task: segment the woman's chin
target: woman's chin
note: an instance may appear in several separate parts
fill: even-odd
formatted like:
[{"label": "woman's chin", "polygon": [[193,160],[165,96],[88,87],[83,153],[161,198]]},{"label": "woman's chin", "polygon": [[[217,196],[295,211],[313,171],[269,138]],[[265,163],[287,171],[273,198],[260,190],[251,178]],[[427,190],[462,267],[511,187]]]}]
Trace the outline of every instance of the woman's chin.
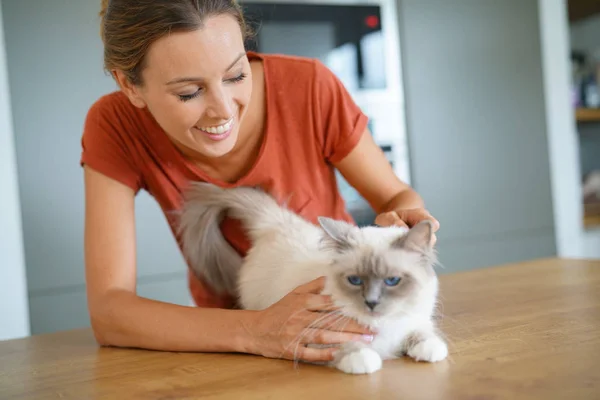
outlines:
[{"label": "woman's chin", "polygon": [[224,156],[231,152],[235,145],[237,140],[237,130],[232,130],[216,137],[216,135],[209,135],[201,131],[194,128],[195,132],[195,145],[194,147],[196,151],[208,157],[215,158]]}]

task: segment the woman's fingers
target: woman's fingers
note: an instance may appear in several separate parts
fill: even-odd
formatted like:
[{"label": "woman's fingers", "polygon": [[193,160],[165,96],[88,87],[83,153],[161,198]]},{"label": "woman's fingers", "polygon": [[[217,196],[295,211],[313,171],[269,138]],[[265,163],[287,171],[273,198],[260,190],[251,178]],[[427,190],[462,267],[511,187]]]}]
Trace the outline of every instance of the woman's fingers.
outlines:
[{"label": "woman's fingers", "polygon": [[293,291],[296,293],[307,293],[320,294],[324,287],[325,283],[325,277],[323,276],[316,279],[298,287]]},{"label": "woman's fingers", "polygon": [[375,224],[383,227],[392,226],[409,227],[400,217],[395,211],[391,211],[377,215],[375,220]]},{"label": "woman's fingers", "polygon": [[305,331],[300,339],[300,343],[311,344],[334,345],[338,345],[346,342],[355,341],[360,341],[366,343],[370,343],[373,339],[373,335],[355,334],[356,333],[339,332],[323,329],[309,329]]},{"label": "woman's fingers", "polygon": [[384,227],[389,226],[412,227],[423,220],[430,220],[432,223],[434,232],[438,231],[440,226],[439,221],[432,216],[426,209],[418,208],[414,209],[401,209],[382,213],[378,215],[375,220],[375,224]]},{"label": "woman's fingers", "polygon": [[310,311],[333,311],[339,308],[335,306],[330,296],[326,295],[311,295],[307,298],[306,303],[306,309]]},{"label": "woman's fingers", "polygon": [[341,314],[334,312],[325,314],[321,313],[313,313],[306,314],[304,322],[309,328],[319,328],[337,332],[344,332],[352,334],[352,333],[364,335],[372,335],[375,333],[365,326],[348,317],[342,316]]},{"label": "woman's fingers", "polygon": [[395,211],[399,218],[411,227],[417,224],[423,220],[430,220],[432,223],[434,232],[438,231],[440,226],[439,221],[432,216],[426,209],[404,209],[402,210],[397,210]]},{"label": "woman's fingers", "polygon": [[[308,329],[300,339],[300,344],[295,350],[295,358],[310,362],[321,362],[333,360],[334,353],[339,349],[339,345],[347,342],[358,341],[366,343],[372,342],[374,336],[331,331],[324,329]],[[331,346],[326,348],[310,347],[306,347],[301,344],[307,344]]]},{"label": "woman's fingers", "polygon": [[326,362],[334,360],[334,353],[339,349],[333,348],[314,348],[299,346],[294,355],[296,359],[298,359],[307,362]]},{"label": "woman's fingers", "polygon": [[[258,313],[257,321],[254,328],[257,333],[255,337],[265,337],[269,340],[260,340],[257,345],[256,353],[271,357],[279,357],[292,358],[309,362],[332,361],[334,352],[340,344],[355,341],[371,342],[374,333],[354,320],[341,314],[338,307],[332,302],[331,296],[320,294],[325,284],[325,277],[321,277],[299,287],[272,306]],[[303,345],[330,345],[335,348],[322,348],[306,347]]]}]

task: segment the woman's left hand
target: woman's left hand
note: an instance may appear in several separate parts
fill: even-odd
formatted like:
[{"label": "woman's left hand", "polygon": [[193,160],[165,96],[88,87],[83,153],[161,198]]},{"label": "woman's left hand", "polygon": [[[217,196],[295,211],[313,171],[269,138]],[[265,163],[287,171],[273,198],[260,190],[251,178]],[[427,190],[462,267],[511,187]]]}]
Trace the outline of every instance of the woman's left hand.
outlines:
[{"label": "woman's left hand", "polygon": [[[353,150],[344,158],[334,164],[351,186],[355,188],[368,203],[376,210],[393,210],[391,211],[383,212],[376,217],[375,224],[382,226],[390,226],[394,225],[412,227],[424,219],[432,220],[435,233],[439,228],[439,222],[423,207],[423,199],[409,185],[401,181],[398,177],[368,128],[366,128],[360,140]],[[433,234],[433,244],[437,237]]]},{"label": "woman's left hand", "polygon": [[[436,232],[439,228],[440,224],[425,208],[414,208],[412,209],[399,209],[392,211],[382,213],[377,216],[375,220],[375,224],[385,227],[386,226],[403,226],[411,228],[422,220],[429,220],[433,222],[433,231]],[[433,239],[433,244],[435,244],[437,239],[434,232]]]}]

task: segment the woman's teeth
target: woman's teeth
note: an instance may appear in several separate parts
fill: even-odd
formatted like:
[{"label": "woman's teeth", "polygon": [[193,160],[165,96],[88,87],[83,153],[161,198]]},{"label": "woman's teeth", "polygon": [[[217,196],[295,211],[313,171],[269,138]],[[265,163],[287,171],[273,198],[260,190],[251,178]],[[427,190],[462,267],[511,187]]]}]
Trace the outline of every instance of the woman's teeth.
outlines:
[{"label": "woman's teeth", "polygon": [[226,123],[222,125],[214,127],[206,127],[198,128],[201,130],[208,133],[213,134],[223,134],[229,131],[233,123],[233,118]]}]

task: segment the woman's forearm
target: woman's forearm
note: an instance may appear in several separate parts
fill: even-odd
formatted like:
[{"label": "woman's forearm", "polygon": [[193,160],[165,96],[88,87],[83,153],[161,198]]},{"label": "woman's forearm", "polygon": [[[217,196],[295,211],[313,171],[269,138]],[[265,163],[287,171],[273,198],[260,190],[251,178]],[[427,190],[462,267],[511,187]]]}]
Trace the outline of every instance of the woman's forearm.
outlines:
[{"label": "woman's forearm", "polygon": [[411,188],[408,188],[398,193],[381,208],[380,213],[392,211],[400,209],[408,209],[423,208],[424,204],[423,200],[419,194]]},{"label": "woman's forearm", "polygon": [[130,347],[170,351],[227,352],[251,352],[250,336],[246,328],[256,312],[252,311],[189,307],[171,304],[140,297],[131,292],[115,290],[104,297],[103,304],[92,311],[92,326],[97,339],[101,345],[121,347]]}]

